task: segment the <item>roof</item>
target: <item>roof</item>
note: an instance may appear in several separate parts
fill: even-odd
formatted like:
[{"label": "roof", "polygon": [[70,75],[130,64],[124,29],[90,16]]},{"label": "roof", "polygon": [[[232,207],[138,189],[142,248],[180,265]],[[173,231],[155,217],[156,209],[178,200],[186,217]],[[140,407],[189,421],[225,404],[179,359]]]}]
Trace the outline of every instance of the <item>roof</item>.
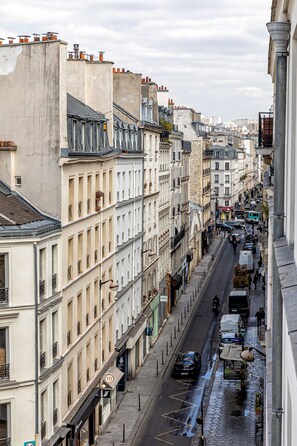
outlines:
[{"label": "roof", "polygon": [[30,235],[37,233],[46,232],[55,229],[60,228],[60,222],[44,215],[31,205],[15,192],[11,191],[4,183],[0,181],[0,229],[1,237],[11,236]]},{"label": "roof", "polygon": [[107,121],[103,113],[95,111],[95,110],[85,104],[74,97],[72,96],[68,93],[67,96],[67,115],[70,117],[77,118],[82,120],[91,121],[97,121],[101,122],[103,121]]}]

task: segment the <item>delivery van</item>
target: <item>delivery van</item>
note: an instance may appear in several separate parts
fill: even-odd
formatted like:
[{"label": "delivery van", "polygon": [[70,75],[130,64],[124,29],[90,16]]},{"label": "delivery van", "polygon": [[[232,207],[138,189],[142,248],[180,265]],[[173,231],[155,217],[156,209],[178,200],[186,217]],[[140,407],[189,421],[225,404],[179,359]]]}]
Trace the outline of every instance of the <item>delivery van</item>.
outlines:
[{"label": "delivery van", "polygon": [[231,345],[229,344],[238,345],[242,345],[243,341],[243,337],[242,336],[238,336],[236,333],[230,332],[223,332],[221,336],[219,346],[219,350],[222,351],[226,345]]},{"label": "delivery van", "polygon": [[225,314],[227,315],[223,315],[221,319],[220,324],[219,332],[221,337],[223,337],[225,332],[226,333],[234,333],[236,337],[243,336],[245,333],[245,329],[244,324],[240,315],[238,314]]},{"label": "delivery van", "polygon": [[250,251],[245,250],[241,250],[240,253],[238,262],[240,266],[246,266],[248,272],[254,272],[254,262],[253,253]]}]

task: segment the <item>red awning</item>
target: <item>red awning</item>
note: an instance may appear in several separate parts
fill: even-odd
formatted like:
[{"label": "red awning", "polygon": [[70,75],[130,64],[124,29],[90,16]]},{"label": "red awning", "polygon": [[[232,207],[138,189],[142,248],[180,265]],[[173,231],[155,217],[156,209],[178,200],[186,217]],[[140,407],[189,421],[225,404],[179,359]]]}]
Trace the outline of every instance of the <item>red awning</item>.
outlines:
[{"label": "red awning", "polygon": [[229,212],[233,211],[233,207],[219,207],[220,210],[224,212]]}]

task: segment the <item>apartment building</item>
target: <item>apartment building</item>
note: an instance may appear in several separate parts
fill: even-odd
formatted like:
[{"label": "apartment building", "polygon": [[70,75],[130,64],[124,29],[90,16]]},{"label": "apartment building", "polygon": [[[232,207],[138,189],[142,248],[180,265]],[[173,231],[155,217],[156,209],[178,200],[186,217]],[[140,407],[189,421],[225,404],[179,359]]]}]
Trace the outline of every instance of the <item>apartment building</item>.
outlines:
[{"label": "apartment building", "polygon": [[[59,360],[62,348],[62,337],[58,330],[62,315],[61,310],[61,278],[59,274],[60,230],[60,222],[43,215],[17,194],[14,183],[12,189],[0,181],[1,228],[0,233],[0,282],[1,344],[0,348],[1,356],[0,372],[1,388],[1,418],[0,437],[3,444],[19,444],[35,438],[35,433],[40,432],[41,438],[46,432],[49,424],[56,426],[59,417],[61,374],[59,368],[52,368]],[[12,141],[1,141],[0,158],[1,167],[7,161],[13,162],[17,148]],[[40,393],[40,413],[36,419],[37,402],[35,398],[36,385]],[[56,397],[48,403],[48,388],[52,389]],[[34,347],[39,333],[39,348]],[[47,303],[51,296],[51,304]]]},{"label": "apartment building", "polygon": [[211,162],[211,184],[213,184],[217,203],[216,209],[219,220],[228,220],[232,218],[232,214],[236,203],[238,199],[238,192],[235,186],[239,182],[238,173],[238,151],[228,146],[225,147],[212,145],[213,155]]},{"label": "apartment building", "polygon": [[296,185],[296,32],[297,5],[295,0],[288,2],[277,0],[272,2],[271,13],[271,20],[267,25],[270,36],[268,55],[268,71],[271,76],[273,91],[273,112],[259,113],[259,152],[264,154],[268,174],[264,182],[266,202],[268,231],[267,270],[267,304],[266,359],[268,372],[266,378],[266,434],[265,432],[266,444],[288,446],[297,444],[297,430],[296,426],[297,412],[296,402],[297,394],[297,330],[296,279],[297,275],[296,260],[296,208],[297,204]]},{"label": "apartment building", "polygon": [[[119,285],[115,306],[115,328],[116,350],[118,351],[117,366],[124,374],[118,386],[118,390],[124,391],[126,380],[134,377],[143,360],[147,353],[146,345],[142,342],[146,321],[142,314],[142,264],[143,230],[143,153],[137,119],[114,102],[114,146],[120,152],[116,161],[117,182],[116,229],[116,275]],[[113,79],[118,77],[115,73]]]},{"label": "apartment building", "polygon": [[[50,254],[53,248],[41,243],[37,253],[37,261],[40,265],[37,278],[43,295],[38,297],[39,321],[39,352],[42,356],[42,372],[39,377],[42,383],[39,389],[38,412],[35,416],[39,426],[35,429],[33,424],[30,438],[22,438],[23,443],[33,437],[37,430],[39,441],[46,440],[48,445],[93,442],[111,411],[115,400],[116,385],[123,375],[115,366],[116,362],[114,327],[115,277],[115,209],[116,197],[114,185],[116,181],[115,168],[115,152],[108,142],[114,115],[109,115],[110,122],[99,110],[101,104],[107,115],[112,109],[112,85],[106,81],[112,79],[112,63],[101,60],[85,59],[77,46],[67,57],[67,44],[50,32],[41,39],[37,35],[33,40],[21,37],[18,43],[1,45],[2,87],[0,91],[0,103],[7,113],[0,126],[1,134],[8,140],[14,140],[17,147],[13,157],[0,164],[0,178],[8,185],[17,184],[18,192],[41,211],[61,221],[61,234],[59,238],[60,256],[56,267],[62,296],[59,306],[60,316],[50,317],[50,311],[56,306],[56,295],[49,291],[51,287],[43,283],[46,265],[51,265]],[[59,333],[61,339],[53,361],[52,351],[53,333]],[[54,386],[54,380],[59,375],[59,385]],[[53,412],[57,407],[58,400],[60,410]],[[31,76],[22,76],[29,71]]]},{"label": "apartment building", "polygon": [[200,243],[201,251],[198,257],[200,259],[207,249],[209,242],[209,237],[212,230],[211,205],[211,179],[210,172],[211,152],[206,130],[206,125],[201,122],[201,114],[196,112],[191,108],[178,106],[174,108],[174,122],[184,134],[184,138],[191,143],[190,168],[190,173],[189,177],[190,185],[189,197],[191,202],[202,209],[203,223],[203,229],[201,233],[201,241]]}]

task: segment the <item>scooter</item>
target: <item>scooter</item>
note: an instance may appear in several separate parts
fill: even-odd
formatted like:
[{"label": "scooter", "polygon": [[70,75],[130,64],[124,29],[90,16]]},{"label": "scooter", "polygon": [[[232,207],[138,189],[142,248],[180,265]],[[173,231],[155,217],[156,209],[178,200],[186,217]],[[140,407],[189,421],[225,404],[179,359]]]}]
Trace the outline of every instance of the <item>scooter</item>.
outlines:
[{"label": "scooter", "polygon": [[220,304],[218,301],[213,301],[212,306],[212,311],[216,314],[214,315],[218,315]]}]

